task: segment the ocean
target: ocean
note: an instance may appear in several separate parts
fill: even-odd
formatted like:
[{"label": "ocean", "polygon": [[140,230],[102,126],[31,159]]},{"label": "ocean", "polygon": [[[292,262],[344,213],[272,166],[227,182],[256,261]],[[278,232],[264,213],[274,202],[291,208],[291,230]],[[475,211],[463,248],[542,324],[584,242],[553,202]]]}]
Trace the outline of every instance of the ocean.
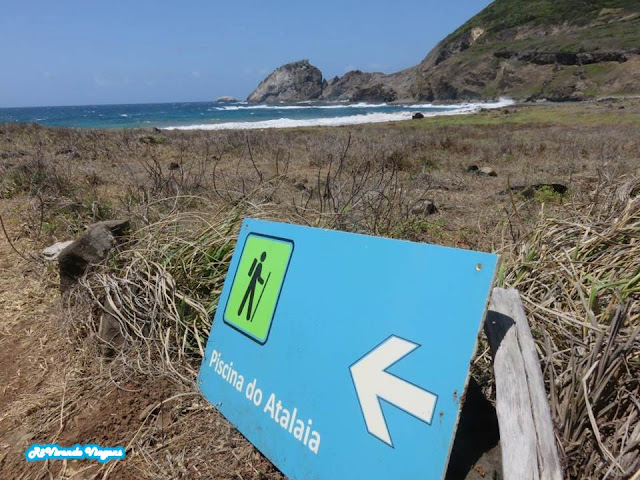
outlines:
[{"label": "ocean", "polygon": [[291,104],[249,104],[245,102],[223,103],[208,102],[110,105],[13,108],[0,108],[0,123],[34,123],[54,127],[91,128],[145,128],[154,127],[166,129],[204,129],[208,130],[219,129],[284,128],[288,127],[350,125],[411,119],[412,115],[419,112],[426,116],[465,114],[475,112],[482,108],[497,108],[514,103],[506,98],[493,103],[468,103],[452,105],[415,104],[326,103],[306,102]]}]

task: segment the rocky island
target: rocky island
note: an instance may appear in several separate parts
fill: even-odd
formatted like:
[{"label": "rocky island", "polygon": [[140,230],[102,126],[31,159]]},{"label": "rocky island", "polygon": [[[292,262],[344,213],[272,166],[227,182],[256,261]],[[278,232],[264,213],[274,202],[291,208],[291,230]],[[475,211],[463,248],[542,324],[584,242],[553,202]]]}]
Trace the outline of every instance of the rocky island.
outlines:
[{"label": "rocky island", "polygon": [[322,97],[324,83],[321,71],[306,60],[302,60],[281,66],[274,71],[259,84],[255,91],[250,94],[246,101],[259,103],[266,102],[291,102],[309,100],[316,100]]},{"label": "rocky island", "polygon": [[221,96],[217,98],[216,97],[215,103],[230,103],[239,101],[234,97],[230,96]]}]

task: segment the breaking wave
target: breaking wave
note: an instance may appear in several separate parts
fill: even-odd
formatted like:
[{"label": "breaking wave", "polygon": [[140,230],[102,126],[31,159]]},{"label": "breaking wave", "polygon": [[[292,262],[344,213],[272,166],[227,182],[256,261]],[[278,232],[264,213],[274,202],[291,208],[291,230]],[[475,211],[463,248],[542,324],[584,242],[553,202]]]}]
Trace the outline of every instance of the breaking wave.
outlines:
[{"label": "breaking wave", "polygon": [[[400,110],[388,113],[380,112],[364,113],[340,116],[295,119],[291,118],[281,118],[258,121],[242,121],[170,126],[163,128],[167,130],[213,130],[246,129],[288,128],[322,126],[337,126],[400,121],[411,119],[414,112],[427,109],[421,113],[426,117],[446,115],[456,115],[473,113],[483,109],[500,108],[514,104],[514,100],[506,99],[501,99],[497,102],[485,103],[471,103],[452,105],[413,104],[409,105],[387,105]],[[313,109],[342,108],[374,108],[387,107],[386,104],[376,105],[361,103],[359,104],[346,105],[292,106],[251,105],[243,107],[233,106],[239,109]]]}]

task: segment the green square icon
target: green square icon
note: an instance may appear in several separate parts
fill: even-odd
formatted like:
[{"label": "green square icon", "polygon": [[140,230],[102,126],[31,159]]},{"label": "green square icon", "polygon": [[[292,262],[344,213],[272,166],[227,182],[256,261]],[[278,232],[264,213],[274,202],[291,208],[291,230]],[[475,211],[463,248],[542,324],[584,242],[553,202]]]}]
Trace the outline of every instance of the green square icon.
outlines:
[{"label": "green square icon", "polygon": [[266,341],[269,334],[293,249],[293,244],[291,240],[272,237],[252,233],[247,236],[240,258],[224,313],[224,322],[263,345]]}]

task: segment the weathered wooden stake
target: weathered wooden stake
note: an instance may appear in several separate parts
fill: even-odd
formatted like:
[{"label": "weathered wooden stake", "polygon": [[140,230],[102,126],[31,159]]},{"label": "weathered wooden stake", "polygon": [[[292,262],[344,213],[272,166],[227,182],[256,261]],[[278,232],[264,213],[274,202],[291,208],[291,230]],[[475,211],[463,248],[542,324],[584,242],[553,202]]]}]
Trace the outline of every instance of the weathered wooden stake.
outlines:
[{"label": "weathered wooden stake", "polygon": [[493,354],[496,385],[496,406],[500,433],[504,480],[562,480],[562,475],[551,417],[539,361],[534,342],[518,292],[514,289],[493,288],[485,328]]}]

